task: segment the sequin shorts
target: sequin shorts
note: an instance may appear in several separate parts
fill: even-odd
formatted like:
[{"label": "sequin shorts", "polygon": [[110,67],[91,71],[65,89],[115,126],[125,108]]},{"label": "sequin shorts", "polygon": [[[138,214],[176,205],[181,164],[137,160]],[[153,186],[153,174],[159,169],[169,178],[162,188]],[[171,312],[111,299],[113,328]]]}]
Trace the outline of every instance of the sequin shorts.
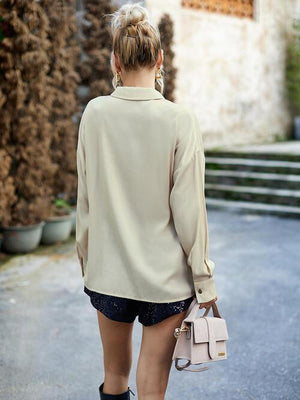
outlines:
[{"label": "sequin shorts", "polygon": [[178,301],[166,303],[159,303],[149,302],[125,298],[95,292],[90,290],[84,286],[84,292],[90,296],[90,300],[92,305],[110,319],[121,322],[125,322],[132,323],[138,315],[138,321],[145,326],[150,326],[159,322],[175,314],[186,311],[194,298],[194,295],[186,299]]}]

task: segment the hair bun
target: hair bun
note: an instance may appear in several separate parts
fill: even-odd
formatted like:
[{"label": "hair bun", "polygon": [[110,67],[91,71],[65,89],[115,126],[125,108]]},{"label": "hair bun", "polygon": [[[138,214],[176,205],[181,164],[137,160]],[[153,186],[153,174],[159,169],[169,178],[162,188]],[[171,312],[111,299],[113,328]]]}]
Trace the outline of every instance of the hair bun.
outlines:
[{"label": "hair bun", "polygon": [[149,21],[149,14],[147,9],[143,7],[140,3],[136,3],[134,4],[126,4],[122,6],[116,14],[113,23],[115,27],[121,29],[131,25],[137,25],[146,21]]}]

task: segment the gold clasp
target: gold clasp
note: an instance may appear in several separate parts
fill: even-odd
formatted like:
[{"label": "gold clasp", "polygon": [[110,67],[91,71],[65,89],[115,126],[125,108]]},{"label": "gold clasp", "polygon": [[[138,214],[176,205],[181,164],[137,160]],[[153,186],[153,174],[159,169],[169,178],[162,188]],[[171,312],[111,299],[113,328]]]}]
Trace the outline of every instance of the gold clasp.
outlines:
[{"label": "gold clasp", "polygon": [[187,331],[185,332],[190,331],[190,328],[186,326],[182,328],[175,328],[174,333],[175,338],[179,337],[182,334],[180,333]]}]

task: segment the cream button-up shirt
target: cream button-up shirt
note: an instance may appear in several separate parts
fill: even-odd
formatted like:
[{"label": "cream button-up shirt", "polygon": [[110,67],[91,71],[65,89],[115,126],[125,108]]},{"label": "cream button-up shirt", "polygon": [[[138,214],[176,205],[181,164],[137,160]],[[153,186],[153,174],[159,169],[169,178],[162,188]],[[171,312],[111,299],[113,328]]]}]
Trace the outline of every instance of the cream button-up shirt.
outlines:
[{"label": "cream button-up shirt", "polygon": [[78,184],[76,220],[76,248],[85,286],[92,291],[138,300],[161,303],[179,301],[196,294],[198,303],[212,300],[216,295],[213,272],[216,264],[207,256],[209,243],[205,197],[204,193],[205,161],[202,138],[197,117],[189,107],[169,101],[156,89],[148,87],[118,86],[110,95],[97,97],[90,100],[85,108],[80,121],[77,149],[77,162]]}]

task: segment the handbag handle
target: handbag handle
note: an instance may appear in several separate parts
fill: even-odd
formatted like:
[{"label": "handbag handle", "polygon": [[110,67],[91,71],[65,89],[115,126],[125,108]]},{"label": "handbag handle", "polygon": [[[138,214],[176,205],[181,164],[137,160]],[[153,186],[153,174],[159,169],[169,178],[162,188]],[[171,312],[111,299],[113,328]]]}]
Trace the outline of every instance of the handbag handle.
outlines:
[{"label": "handbag handle", "polygon": [[214,318],[215,317],[221,318],[216,302],[215,302],[213,303],[208,307],[206,309],[205,314],[204,312],[203,316],[207,316],[207,315],[211,308],[212,306]]},{"label": "handbag handle", "polygon": [[[196,298],[194,298],[187,311],[187,317],[183,320],[186,322],[194,322],[197,316],[197,313],[199,309],[199,303],[198,303]],[[215,317],[222,318],[217,307],[216,302],[214,302],[208,307],[207,307],[203,315],[203,317],[207,316],[212,306],[214,318]]]}]

